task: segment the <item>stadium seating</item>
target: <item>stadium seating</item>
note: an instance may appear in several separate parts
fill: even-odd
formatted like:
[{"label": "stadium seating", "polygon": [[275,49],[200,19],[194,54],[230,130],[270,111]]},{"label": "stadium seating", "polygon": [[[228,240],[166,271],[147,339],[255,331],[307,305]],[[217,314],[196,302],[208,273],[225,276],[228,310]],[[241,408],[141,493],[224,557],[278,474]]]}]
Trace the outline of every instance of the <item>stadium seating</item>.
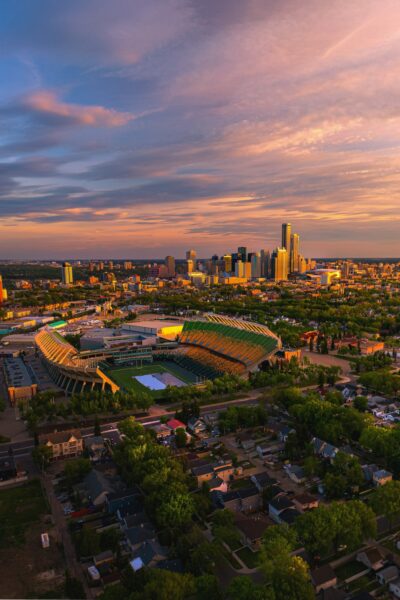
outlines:
[{"label": "stadium seating", "polygon": [[[212,360],[215,364],[217,354],[221,358],[229,359],[226,370],[221,364],[221,369],[226,372],[239,372],[237,366],[233,371],[230,362],[235,361],[248,369],[262,361],[264,357],[276,350],[280,340],[265,327],[235,319],[227,318],[221,322],[213,320],[205,321],[186,321],[180,337],[180,344],[195,346],[206,350],[213,354]],[[202,355],[204,360],[207,353]]]}]

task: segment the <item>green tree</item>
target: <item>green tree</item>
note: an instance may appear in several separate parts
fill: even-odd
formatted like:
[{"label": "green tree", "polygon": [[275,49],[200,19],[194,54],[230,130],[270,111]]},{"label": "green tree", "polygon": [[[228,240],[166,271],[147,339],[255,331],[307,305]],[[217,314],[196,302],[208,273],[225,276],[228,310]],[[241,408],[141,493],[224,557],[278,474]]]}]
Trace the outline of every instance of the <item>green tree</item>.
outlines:
[{"label": "green tree", "polygon": [[353,404],[354,408],[361,412],[365,413],[368,407],[368,401],[367,397],[363,396],[358,396],[354,398]]},{"label": "green tree", "polygon": [[249,576],[238,576],[233,578],[227,590],[227,600],[275,600],[275,594],[273,588],[270,586],[255,584]]},{"label": "green tree", "polygon": [[65,466],[64,471],[66,477],[69,485],[81,481],[87,473],[88,474],[91,470],[91,466],[90,459],[84,458],[78,458],[67,461]]},{"label": "green tree", "polygon": [[45,470],[49,466],[52,456],[52,451],[50,447],[43,445],[34,447],[32,453],[32,457],[34,462],[40,469]]},{"label": "green tree", "polygon": [[178,448],[182,448],[186,446],[187,441],[187,437],[186,432],[184,428],[178,428],[175,433],[175,439],[176,445]]},{"label": "green tree", "polygon": [[385,516],[392,522],[400,513],[400,481],[391,481],[382,486],[378,487],[374,493],[371,500],[371,504],[376,514]]}]

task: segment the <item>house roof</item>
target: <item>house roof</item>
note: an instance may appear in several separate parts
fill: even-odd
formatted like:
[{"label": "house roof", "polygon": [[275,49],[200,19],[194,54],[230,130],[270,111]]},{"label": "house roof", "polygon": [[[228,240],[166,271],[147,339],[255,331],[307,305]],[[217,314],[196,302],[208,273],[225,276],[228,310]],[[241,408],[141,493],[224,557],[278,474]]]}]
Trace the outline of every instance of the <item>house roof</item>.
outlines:
[{"label": "house roof", "polygon": [[39,435],[39,444],[45,444],[49,443],[54,444],[66,443],[73,437],[78,440],[82,440],[82,435],[80,429],[71,429],[71,430],[56,432],[47,434],[43,434]]},{"label": "house roof", "polygon": [[88,494],[93,501],[97,498],[103,493],[113,493],[117,482],[117,478],[111,478],[106,476],[101,472],[96,469],[92,469],[85,477],[81,485]]},{"label": "house roof", "polygon": [[145,542],[146,541],[155,539],[156,533],[154,528],[147,526],[143,527],[137,526],[136,527],[132,527],[125,530],[125,535],[128,540],[134,545]]},{"label": "house roof", "polygon": [[347,598],[347,594],[342,590],[334,588],[329,588],[325,590],[323,590],[322,599],[323,600],[344,600]]},{"label": "house roof", "polygon": [[237,500],[240,498],[239,494],[237,490],[232,490],[234,491],[229,491],[225,493],[222,494],[222,499],[223,503],[226,503],[233,500]]},{"label": "house roof", "polygon": [[278,511],[282,511],[289,508],[294,508],[292,501],[286,496],[279,496],[275,498],[274,498],[269,501],[269,505],[273,508]]},{"label": "house roof", "polygon": [[167,425],[169,428],[174,430],[180,428],[186,429],[186,425],[177,419],[172,419],[167,422]]},{"label": "house roof", "polygon": [[374,564],[382,560],[383,556],[379,549],[375,547],[374,548],[370,547],[365,550],[360,552],[358,556],[365,554],[365,555],[370,563],[370,564]]},{"label": "house roof", "polygon": [[133,498],[136,496],[140,496],[142,495],[139,488],[136,486],[133,487],[122,491],[113,492],[115,493],[108,494],[107,500],[109,501],[113,501],[121,499],[122,500],[128,498]]},{"label": "house roof", "polygon": [[249,498],[250,497],[255,496],[259,496],[259,492],[258,488],[254,485],[250,485],[249,487],[237,490],[241,499]]},{"label": "house roof", "polygon": [[194,476],[199,477],[197,476],[205,475],[211,473],[215,472],[214,471],[213,467],[209,464],[207,462],[207,464],[195,467],[192,468],[192,472]]},{"label": "house roof", "polygon": [[327,564],[311,571],[311,578],[314,585],[317,586],[323,585],[323,584],[336,579],[336,575],[334,571],[331,566]]},{"label": "house roof", "polygon": [[293,497],[293,501],[295,501],[303,505],[312,503],[316,501],[317,499],[316,497],[307,492],[304,492]]},{"label": "house roof", "polygon": [[255,482],[257,482],[260,487],[266,487],[273,484],[278,483],[276,479],[270,477],[268,473],[265,471],[251,476],[251,479]]},{"label": "house roof", "polygon": [[392,581],[392,580],[396,579],[399,575],[399,569],[394,565],[390,565],[379,570],[376,574],[383,578],[386,582]]},{"label": "house roof", "polygon": [[260,539],[268,527],[274,525],[273,521],[267,517],[265,517],[262,519],[254,519],[250,518],[238,517],[235,523],[238,529],[243,532],[246,537],[252,541]]},{"label": "house roof", "polygon": [[392,473],[384,469],[380,469],[380,470],[374,472],[373,477],[375,479],[380,479],[390,477],[392,477]]},{"label": "house roof", "polygon": [[158,542],[150,540],[152,541],[145,541],[137,550],[134,555],[136,557],[140,557],[142,561],[147,566],[155,557],[160,556],[166,558],[167,553],[161,545]]},{"label": "house roof", "polygon": [[294,508],[289,508],[282,511],[279,516],[280,519],[289,525],[293,524],[294,522],[301,513],[296,509]]}]

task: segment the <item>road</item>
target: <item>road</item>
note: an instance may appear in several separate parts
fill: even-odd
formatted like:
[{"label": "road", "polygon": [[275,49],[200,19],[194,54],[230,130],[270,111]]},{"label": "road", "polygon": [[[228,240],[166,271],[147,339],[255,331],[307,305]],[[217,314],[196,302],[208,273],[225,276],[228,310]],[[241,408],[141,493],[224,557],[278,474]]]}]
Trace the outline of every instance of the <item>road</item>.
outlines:
[{"label": "road", "polygon": [[82,568],[76,557],[76,553],[71,538],[68,528],[67,522],[63,512],[62,505],[57,499],[54,492],[54,488],[51,475],[47,474],[43,474],[41,479],[47,495],[50,506],[54,524],[60,536],[64,551],[66,565],[70,575],[81,582],[83,584],[85,592],[85,596],[88,600],[92,598],[92,594],[83,573]]}]

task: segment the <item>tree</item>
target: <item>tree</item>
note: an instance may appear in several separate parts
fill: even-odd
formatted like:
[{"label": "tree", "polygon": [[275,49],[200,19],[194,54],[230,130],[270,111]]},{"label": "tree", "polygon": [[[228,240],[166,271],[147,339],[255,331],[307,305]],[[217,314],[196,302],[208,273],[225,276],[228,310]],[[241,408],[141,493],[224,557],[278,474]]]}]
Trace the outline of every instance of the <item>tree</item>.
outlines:
[{"label": "tree", "polygon": [[91,466],[90,459],[84,458],[77,458],[71,460],[66,463],[64,470],[65,475],[67,479],[69,485],[81,481],[87,473],[88,474],[91,470]]},{"label": "tree", "polygon": [[217,577],[214,575],[205,574],[207,575],[202,575],[196,578],[195,582],[196,592],[195,600],[222,600],[223,598],[222,594]]},{"label": "tree", "polygon": [[187,437],[186,432],[184,428],[177,428],[175,434],[175,439],[176,445],[178,448],[182,448],[186,446],[187,441]]},{"label": "tree", "polygon": [[368,401],[367,397],[363,396],[356,396],[353,402],[353,407],[359,411],[361,412],[365,412],[367,410],[368,406]]},{"label": "tree", "polygon": [[173,529],[178,529],[188,523],[191,519],[194,509],[194,505],[191,497],[188,493],[182,492],[173,493],[170,495],[167,487],[167,499],[162,501],[156,511],[156,515],[157,521],[161,527],[167,527]]},{"label": "tree", "polygon": [[310,581],[310,577],[307,565],[304,560],[297,556],[292,556],[291,553],[298,543],[296,531],[284,525],[285,526],[275,526],[267,529],[263,539],[261,554],[261,565],[267,579],[271,582],[276,600],[311,600],[315,597],[313,588]]},{"label": "tree", "polygon": [[273,588],[269,586],[257,585],[253,581],[249,576],[238,576],[233,578],[227,590],[227,596],[228,600],[275,600],[275,594]]},{"label": "tree", "polygon": [[35,447],[32,452],[32,456],[33,460],[38,467],[43,470],[47,468],[50,463],[52,456],[52,451],[50,447],[44,445],[40,445]]},{"label": "tree", "polygon": [[385,516],[392,522],[400,512],[400,481],[391,481],[377,488],[371,500],[371,504],[376,514]]}]

